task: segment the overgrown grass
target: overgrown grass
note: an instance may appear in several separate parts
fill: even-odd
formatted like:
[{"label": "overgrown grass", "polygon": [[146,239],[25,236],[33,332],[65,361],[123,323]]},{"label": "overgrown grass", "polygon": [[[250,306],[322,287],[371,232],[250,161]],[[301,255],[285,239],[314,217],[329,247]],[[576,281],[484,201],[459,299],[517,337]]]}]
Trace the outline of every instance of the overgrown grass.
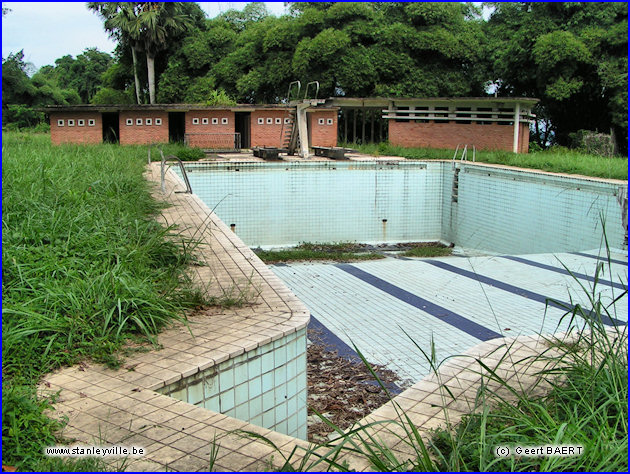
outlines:
[{"label": "overgrown grass", "polygon": [[452,248],[438,243],[427,243],[425,244],[418,244],[414,245],[408,250],[402,253],[402,256],[409,257],[426,258],[443,256],[447,256],[452,254]]},{"label": "overgrown grass", "polygon": [[2,220],[3,308],[2,315],[3,399],[19,399],[30,402],[3,406],[3,463],[23,469],[42,469],[58,467],[59,461],[43,457],[42,447],[51,442],[54,425],[42,417],[42,401],[36,401],[35,386],[40,376],[58,367],[75,363],[85,357],[114,365],[118,364],[116,352],[126,338],[140,336],[150,338],[169,321],[183,319],[183,309],[203,302],[199,292],[193,289],[185,271],[195,245],[177,237],[174,229],[161,227],[154,218],[161,208],[150,196],[148,185],[142,175],[147,159],[146,147],[122,147],[114,145],[79,145],[51,146],[49,135],[3,133]]},{"label": "overgrown grass", "polygon": [[[446,421],[440,430],[422,434],[417,430],[410,416],[391,398],[397,415],[394,419],[368,423],[344,432],[321,415],[321,420],[333,427],[339,435],[339,439],[308,449],[295,449],[287,455],[258,434],[244,433],[273,446],[282,463],[281,471],[334,470],[347,471],[351,466],[343,459],[346,454],[369,462],[372,469],[382,471],[628,471],[628,393],[627,326],[606,326],[603,322],[615,317],[615,303],[627,295],[627,287],[605,303],[602,299],[598,281],[604,275],[605,265],[600,262],[595,273],[595,283],[588,288],[577,280],[587,298],[588,305],[569,307],[560,324],[568,323],[572,336],[568,339],[547,338],[547,348],[541,354],[517,361],[507,355],[501,358],[495,368],[476,358],[476,371],[486,381],[478,388],[475,405],[478,409],[458,422],[453,422],[446,408],[443,414]],[[533,447],[547,445],[580,446],[583,450],[580,456],[553,456],[531,457],[514,455],[515,446]],[[528,374],[539,377],[550,385],[550,390],[537,391],[525,385],[521,388],[519,379],[505,379],[505,364],[529,367]],[[437,362],[433,345],[429,354],[416,344],[437,375],[441,364]],[[506,445],[512,449],[512,455],[507,457],[495,456],[495,448]],[[444,385],[440,385],[444,401],[455,399],[455,395]],[[386,425],[387,444],[372,429]],[[399,455],[401,448],[413,454]],[[398,451],[391,450],[391,445],[397,445]],[[368,363],[355,346],[368,368]]]},{"label": "overgrown grass", "polygon": [[365,260],[371,260],[384,258],[383,254],[362,251],[362,246],[352,243],[338,243],[330,244],[308,243],[303,243],[293,248],[274,250],[266,250],[254,249],[255,252],[264,263],[274,263],[296,261],[327,260],[338,262],[356,261]]},{"label": "overgrown grass", "polygon": [[[590,155],[560,147],[556,147],[546,151],[520,154],[503,151],[476,151],[476,161],[520,167],[538,169],[553,172],[576,174],[597,177],[626,180],[628,179],[628,162],[627,157],[606,158],[594,155]],[[360,145],[351,144],[347,145],[363,153],[378,156],[398,156],[410,159],[424,160],[439,159],[453,159],[455,149],[406,148],[385,143]],[[472,160],[472,151],[468,150],[468,160]],[[456,158],[461,157],[461,150]]]}]

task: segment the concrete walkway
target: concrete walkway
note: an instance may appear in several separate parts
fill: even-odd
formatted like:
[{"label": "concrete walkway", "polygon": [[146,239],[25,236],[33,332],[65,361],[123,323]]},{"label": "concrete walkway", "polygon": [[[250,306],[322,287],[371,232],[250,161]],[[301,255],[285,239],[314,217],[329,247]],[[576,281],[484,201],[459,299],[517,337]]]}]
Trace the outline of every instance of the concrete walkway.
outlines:
[{"label": "concrete walkway", "polygon": [[[356,346],[370,362],[384,365],[410,382],[415,382],[430,374],[430,358],[433,340],[437,361],[462,353],[480,342],[502,337],[553,333],[566,330],[570,317],[564,317],[568,308],[580,304],[589,309],[588,295],[592,290],[598,251],[578,253],[546,254],[517,256],[467,257],[457,256],[429,259],[413,259],[387,258],[383,260],[348,264],[305,264],[275,265],[270,267],[306,305],[314,317],[350,347]],[[609,267],[607,262],[595,290],[606,306],[624,291],[621,282],[627,282],[627,254],[614,253]],[[610,308],[610,317],[605,322],[627,323],[627,295]],[[555,300],[547,304],[547,298]]]}]

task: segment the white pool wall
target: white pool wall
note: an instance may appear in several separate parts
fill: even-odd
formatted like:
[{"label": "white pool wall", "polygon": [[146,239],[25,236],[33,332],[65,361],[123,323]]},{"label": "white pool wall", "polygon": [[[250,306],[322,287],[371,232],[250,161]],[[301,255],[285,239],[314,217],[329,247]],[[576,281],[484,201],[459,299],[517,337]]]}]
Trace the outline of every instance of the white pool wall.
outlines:
[{"label": "white pool wall", "polygon": [[435,240],[449,241],[460,247],[496,253],[525,253],[577,251],[602,247],[602,215],[605,219],[607,238],[612,248],[626,249],[620,204],[616,200],[621,188],[627,192],[627,182],[576,177],[469,163],[459,163],[457,201],[453,201],[453,182],[456,170],[451,161],[371,162],[220,163],[188,165],[189,177],[194,191],[228,226],[234,224],[233,230],[250,247],[292,246],[305,242],[341,242],[386,243]]}]

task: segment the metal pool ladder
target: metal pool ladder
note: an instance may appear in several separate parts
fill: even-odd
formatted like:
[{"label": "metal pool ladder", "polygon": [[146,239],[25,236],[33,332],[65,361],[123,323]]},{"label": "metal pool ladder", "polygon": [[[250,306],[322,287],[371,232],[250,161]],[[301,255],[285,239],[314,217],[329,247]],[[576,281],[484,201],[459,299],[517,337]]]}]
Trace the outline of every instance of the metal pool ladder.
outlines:
[{"label": "metal pool ladder", "polygon": [[[468,161],[468,155],[467,157],[468,149],[468,145],[464,145],[462,149],[461,155],[459,161],[461,162],[465,161]],[[457,154],[460,148],[460,144],[458,144],[455,151],[452,161],[453,169],[457,168],[456,167],[456,162]],[[472,145],[472,162],[475,162],[476,158],[476,149],[474,145]]]},{"label": "metal pool ladder", "polygon": [[[187,193],[191,194],[193,193],[186,170],[184,166],[182,161],[178,157],[173,155],[169,155],[165,157],[161,148],[158,148],[161,156],[161,189],[164,194],[166,192],[165,187],[165,174],[168,169],[166,166],[167,162],[171,161],[175,161],[179,166],[186,187],[186,191],[175,191],[175,193]],[[148,156],[149,164],[151,161],[151,147],[149,147]]]},{"label": "metal pool ladder", "polygon": [[[457,165],[456,160],[460,145],[458,144],[453,157],[452,162],[452,168],[454,172],[452,187],[451,200],[454,204],[458,202],[459,178],[459,174],[461,170],[461,167]],[[460,163],[468,160],[467,155],[468,149],[468,145],[464,145],[461,154],[460,159]],[[472,145],[472,162],[475,162],[476,158],[476,149],[474,145]]]}]

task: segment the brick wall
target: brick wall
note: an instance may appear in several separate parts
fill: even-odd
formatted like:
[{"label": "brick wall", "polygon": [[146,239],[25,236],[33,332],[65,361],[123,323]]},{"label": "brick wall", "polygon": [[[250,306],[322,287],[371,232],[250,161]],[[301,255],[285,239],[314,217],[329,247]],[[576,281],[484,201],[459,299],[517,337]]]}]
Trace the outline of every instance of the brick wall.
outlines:
[{"label": "brick wall", "polygon": [[520,124],[519,137],[519,153],[528,153],[529,147],[529,124]]},{"label": "brick wall", "polygon": [[228,149],[235,148],[235,141],[234,137],[235,127],[235,116],[234,112],[227,110],[192,110],[185,113],[185,128],[187,144],[192,147],[209,148],[217,148]]},{"label": "brick wall", "polygon": [[56,145],[63,143],[75,143],[94,144],[101,143],[103,138],[102,131],[102,120],[100,112],[54,112],[50,113],[51,142]]},{"label": "brick wall", "polygon": [[[119,115],[119,125],[120,145],[134,144],[168,143],[169,139],[168,114],[166,111],[121,111]],[[156,119],[161,120],[161,124],[156,124]],[[132,125],[127,124],[129,119]],[[147,125],[147,119],[151,121]]]},{"label": "brick wall", "polygon": [[337,133],[338,129],[337,124],[337,111],[329,110],[331,111],[318,111],[308,112],[307,115],[309,122],[308,126],[311,146],[320,146],[333,147],[337,146]]},{"label": "brick wall", "polygon": [[[284,110],[259,109],[251,112],[251,147],[283,147],[283,138],[280,136],[283,134],[283,122],[288,116],[288,111]],[[287,130],[290,125],[286,123],[284,130]],[[262,123],[258,122],[262,119]]]},{"label": "brick wall", "polygon": [[[512,151],[514,128],[510,125],[500,125],[493,123],[486,125],[472,123],[468,124],[456,123],[437,123],[397,122],[392,119],[389,123],[389,140],[391,144],[406,147],[422,147],[455,149],[458,144],[462,145],[466,144],[473,145],[478,149]],[[519,150],[525,154],[528,150],[529,130],[527,124],[522,124],[519,133]]]}]

